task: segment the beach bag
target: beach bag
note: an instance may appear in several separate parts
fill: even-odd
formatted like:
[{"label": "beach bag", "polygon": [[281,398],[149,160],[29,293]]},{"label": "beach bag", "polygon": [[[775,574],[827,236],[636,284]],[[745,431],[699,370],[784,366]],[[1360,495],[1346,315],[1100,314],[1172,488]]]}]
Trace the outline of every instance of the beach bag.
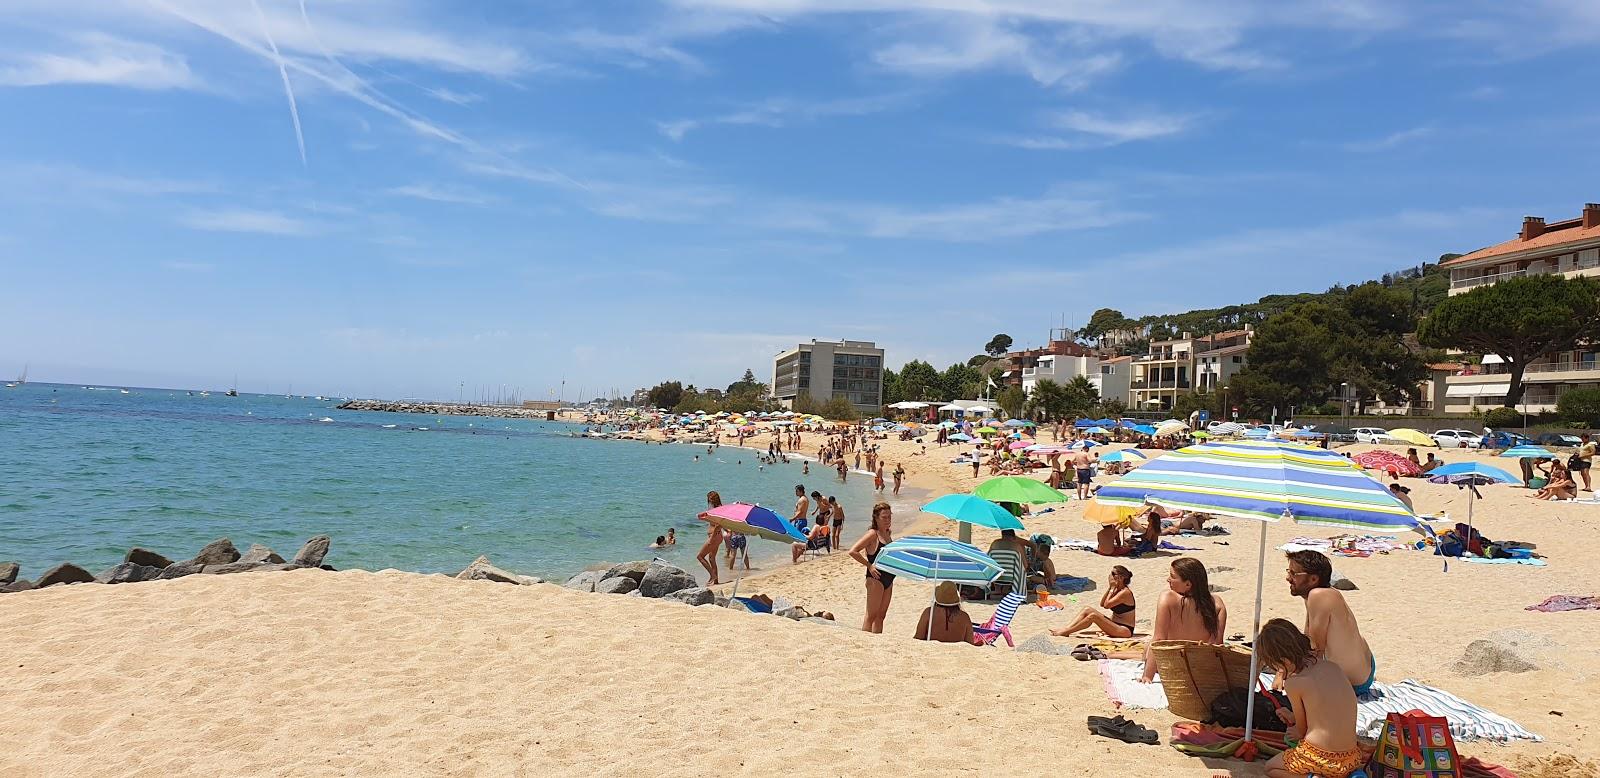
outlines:
[{"label": "beach bag", "polygon": [[1405,713],[1389,713],[1379,735],[1378,742],[1367,770],[1370,778],[1458,778],[1460,761],[1447,719],[1430,715],[1419,710],[1412,710]]},{"label": "beach bag", "polygon": [[[1246,722],[1246,700],[1247,692],[1243,689],[1231,689],[1213,699],[1210,708],[1211,717],[1209,722],[1223,727],[1243,727]],[[1276,715],[1274,702],[1264,694],[1257,692],[1249,695],[1253,700],[1255,711],[1253,726],[1258,730],[1280,732],[1286,731],[1287,727]]]}]

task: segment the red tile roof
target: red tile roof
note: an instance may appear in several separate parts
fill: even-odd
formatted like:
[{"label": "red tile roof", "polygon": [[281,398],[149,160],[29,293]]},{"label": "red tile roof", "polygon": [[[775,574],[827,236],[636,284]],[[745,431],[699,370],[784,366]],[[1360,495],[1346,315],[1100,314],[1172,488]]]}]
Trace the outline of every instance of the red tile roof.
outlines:
[{"label": "red tile roof", "polygon": [[1475,251],[1440,264],[1445,267],[1451,267],[1499,256],[1531,249],[1554,249],[1568,244],[1591,240],[1600,239],[1600,225],[1586,229],[1582,228],[1581,219],[1573,219],[1546,225],[1544,233],[1532,239],[1524,241],[1519,236],[1507,241]]}]

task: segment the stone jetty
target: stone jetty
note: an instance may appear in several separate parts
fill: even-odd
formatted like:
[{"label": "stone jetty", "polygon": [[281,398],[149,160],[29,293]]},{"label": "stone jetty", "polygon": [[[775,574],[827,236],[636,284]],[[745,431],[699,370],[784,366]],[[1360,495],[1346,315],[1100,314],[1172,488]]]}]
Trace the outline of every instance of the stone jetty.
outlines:
[{"label": "stone jetty", "polygon": [[11,562],[0,563],[0,593],[17,592],[58,585],[81,584],[120,584],[172,579],[197,574],[229,574],[249,572],[269,572],[300,569],[334,570],[323,561],[331,546],[330,538],[324,534],[309,538],[288,563],[272,549],[253,543],[243,555],[228,538],[220,538],[206,545],[191,558],[175,562],[156,552],[137,547],[130,549],[122,563],[95,574],[73,563],[62,563],[41,574],[36,580],[20,578],[20,566]]},{"label": "stone jetty", "polygon": [[550,410],[495,405],[461,404],[357,399],[345,402],[336,407],[340,410],[375,411],[440,416],[456,415],[547,420]]}]

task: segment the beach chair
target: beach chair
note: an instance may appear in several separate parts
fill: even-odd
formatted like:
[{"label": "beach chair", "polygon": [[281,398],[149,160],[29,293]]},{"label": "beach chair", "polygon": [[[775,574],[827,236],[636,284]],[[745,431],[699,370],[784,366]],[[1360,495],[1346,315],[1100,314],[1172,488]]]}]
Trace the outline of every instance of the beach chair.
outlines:
[{"label": "beach chair", "polygon": [[1026,564],[1021,554],[1011,549],[1004,548],[991,550],[988,555],[1006,571],[994,583],[998,585],[1009,585],[1011,593],[1019,593],[1023,595],[1025,601],[1028,590],[1027,581]]},{"label": "beach chair", "polygon": [[1003,637],[1009,647],[1015,646],[1009,627],[1019,608],[1025,601],[1025,596],[1019,592],[1013,591],[1002,599],[990,619],[982,625],[973,627],[974,634],[973,641],[974,645],[985,646],[994,644],[997,638]]}]

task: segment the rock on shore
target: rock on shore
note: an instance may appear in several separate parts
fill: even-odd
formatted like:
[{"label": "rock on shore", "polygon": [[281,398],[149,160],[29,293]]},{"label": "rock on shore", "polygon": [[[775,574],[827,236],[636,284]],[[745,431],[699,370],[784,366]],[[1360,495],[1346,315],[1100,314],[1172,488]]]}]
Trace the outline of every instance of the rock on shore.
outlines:
[{"label": "rock on shore", "polygon": [[[321,563],[332,545],[327,535],[313,536],[300,550],[292,562],[286,562],[268,547],[253,543],[245,554],[241,554],[228,538],[220,538],[206,545],[191,559],[175,562],[156,552],[138,547],[128,550],[124,562],[94,575],[76,564],[64,563],[44,572],[35,582],[17,578],[21,569],[15,562],[0,563],[0,593],[18,592],[61,584],[86,583],[116,584],[166,580],[197,574],[227,574],[245,572],[268,572],[310,568],[333,569]],[[526,579],[518,582],[530,582],[538,579]]]}]

